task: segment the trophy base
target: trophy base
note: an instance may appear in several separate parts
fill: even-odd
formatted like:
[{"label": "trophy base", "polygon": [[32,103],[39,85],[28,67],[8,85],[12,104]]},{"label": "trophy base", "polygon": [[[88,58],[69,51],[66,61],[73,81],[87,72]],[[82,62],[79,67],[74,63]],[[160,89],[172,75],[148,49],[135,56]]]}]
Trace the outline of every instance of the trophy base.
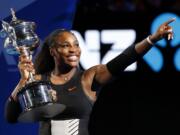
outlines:
[{"label": "trophy base", "polygon": [[64,111],[65,107],[65,105],[56,103],[51,103],[41,106],[28,110],[25,111],[21,113],[19,117],[18,116],[18,121],[21,122],[29,123],[30,122],[36,122],[45,120],[53,117],[59,114]]}]

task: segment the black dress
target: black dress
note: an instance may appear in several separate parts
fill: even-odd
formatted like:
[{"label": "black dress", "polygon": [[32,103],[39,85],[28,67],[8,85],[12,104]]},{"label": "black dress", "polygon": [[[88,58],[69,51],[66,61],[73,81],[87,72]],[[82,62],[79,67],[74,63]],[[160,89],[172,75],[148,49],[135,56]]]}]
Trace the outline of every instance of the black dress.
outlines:
[{"label": "black dress", "polygon": [[[79,69],[78,68],[74,76],[66,83],[62,85],[58,85],[52,84],[52,89],[56,91],[57,92],[58,102],[62,104],[66,105],[66,107],[65,111],[58,115],[53,118],[52,120],[64,120],[75,119],[79,119],[79,135],[88,135],[88,123],[90,114],[92,109],[93,103],[85,94],[83,88],[82,90],[81,82],[81,78],[83,71],[82,71]],[[40,135],[51,135],[51,120],[46,120],[48,121],[44,121],[40,122]],[[42,80],[45,80],[50,81],[49,78],[49,74],[47,74],[42,76]]]}]

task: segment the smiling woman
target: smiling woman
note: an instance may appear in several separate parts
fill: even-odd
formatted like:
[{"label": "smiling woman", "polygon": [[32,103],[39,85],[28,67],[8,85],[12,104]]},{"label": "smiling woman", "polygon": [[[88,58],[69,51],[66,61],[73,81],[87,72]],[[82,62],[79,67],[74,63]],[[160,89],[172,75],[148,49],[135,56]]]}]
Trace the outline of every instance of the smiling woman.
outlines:
[{"label": "smiling woman", "polygon": [[[63,32],[60,36],[56,38],[56,43],[52,46],[50,46],[50,54],[56,59],[54,59],[56,63],[61,64],[63,64],[63,62],[70,66],[76,66],[78,65],[81,52],[79,45],[79,44],[76,38],[72,33],[68,32]],[[57,72],[58,71],[54,71],[54,72],[54,74],[58,74],[56,73],[55,72]],[[63,70],[67,70],[66,68]]]},{"label": "smiling woman", "polygon": [[[77,39],[73,33],[67,30],[56,30],[49,35],[46,39],[40,52],[35,61],[35,65],[34,67],[32,61],[23,56],[20,56],[19,63],[19,69],[21,73],[21,79],[12,93],[10,100],[7,101],[7,109],[6,119],[10,122],[16,122],[18,116],[21,111],[19,108],[19,104],[16,98],[18,92],[25,84],[29,76],[29,72],[31,72],[35,70],[36,74],[35,76],[37,80],[44,80],[50,82],[53,90],[51,93],[55,100],[59,103],[66,105],[66,109],[61,113],[52,118],[44,120],[40,122],[40,129],[39,131],[40,135],[89,135],[88,128],[88,124],[89,118],[93,105],[97,97],[96,92],[102,85],[106,84],[111,80],[113,76],[118,77],[120,72],[123,72],[125,68],[137,60],[141,56],[145,54],[153,45],[152,44],[165,37],[168,35],[171,39],[173,35],[169,29],[173,29],[167,25],[175,19],[171,19],[160,26],[156,32],[152,35],[138,43],[134,45],[129,46],[125,51],[115,58],[106,64],[102,65],[96,65],[84,71],[79,68],[79,61],[81,53],[81,50]],[[161,30],[165,25],[168,29]]]}]

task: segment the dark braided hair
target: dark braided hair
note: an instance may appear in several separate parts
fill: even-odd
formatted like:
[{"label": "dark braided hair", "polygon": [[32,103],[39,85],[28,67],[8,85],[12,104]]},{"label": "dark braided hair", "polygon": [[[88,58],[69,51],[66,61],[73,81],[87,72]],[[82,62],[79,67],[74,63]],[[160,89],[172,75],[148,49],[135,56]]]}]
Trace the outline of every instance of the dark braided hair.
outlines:
[{"label": "dark braided hair", "polygon": [[56,39],[57,37],[65,32],[67,32],[72,33],[68,30],[64,29],[58,29],[49,34],[49,36],[47,36],[43,44],[42,43],[42,48],[39,53],[35,59],[34,65],[36,73],[37,74],[42,74],[47,73],[53,70],[55,65],[54,60],[50,53],[49,48],[54,45],[56,44]]}]

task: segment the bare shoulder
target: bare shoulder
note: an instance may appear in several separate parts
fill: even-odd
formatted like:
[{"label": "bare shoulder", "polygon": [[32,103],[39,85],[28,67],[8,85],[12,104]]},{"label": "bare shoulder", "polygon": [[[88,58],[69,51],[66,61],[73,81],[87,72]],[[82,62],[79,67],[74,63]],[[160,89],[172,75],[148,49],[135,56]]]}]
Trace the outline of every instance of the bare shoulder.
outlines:
[{"label": "bare shoulder", "polygon": [[100,65],[96,65],[86,70],[85,72],[94,72],[106,69],[106,65],[102,64],[98,64]]},{"label": "bare shoulder", "polygon": [[83,82],[87,82],[88,80],[88,82],[93,80],[96,70],[96,66],[94,66],[84,71],[82,76],[82,80]]},{"label": "bare shoulder", "polygon": [[84,71],[83,76],[84,78],[88,78],[93,76],[94,77],[99,69],[99,71],[101,70],[106,67],[103,65],[97,65],[95,66],[94,66]]},{"label": "bare shoulder", "polygon": [[83,77],[84,79],[88,79],[88,80],[90,79],[91,81],[95,78],[97,82],[100,82],[98,83],[103,84],[108,81],[111,77],[111,75],[109,71],[108,70],[106,65],[100,64],[101,65],[97,65],[92,67],[88,69],[84,72]]}]

